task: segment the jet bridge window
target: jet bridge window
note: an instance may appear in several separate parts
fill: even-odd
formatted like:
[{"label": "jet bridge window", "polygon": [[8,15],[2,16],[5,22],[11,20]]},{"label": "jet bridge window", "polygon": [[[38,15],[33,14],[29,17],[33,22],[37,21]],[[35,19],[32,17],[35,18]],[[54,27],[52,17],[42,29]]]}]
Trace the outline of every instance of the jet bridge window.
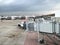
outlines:
[{"label": "jet bridge window", "polygon": [[34,31],[34,23],[29,23],[28,26],[28,30],[30,31]]}]

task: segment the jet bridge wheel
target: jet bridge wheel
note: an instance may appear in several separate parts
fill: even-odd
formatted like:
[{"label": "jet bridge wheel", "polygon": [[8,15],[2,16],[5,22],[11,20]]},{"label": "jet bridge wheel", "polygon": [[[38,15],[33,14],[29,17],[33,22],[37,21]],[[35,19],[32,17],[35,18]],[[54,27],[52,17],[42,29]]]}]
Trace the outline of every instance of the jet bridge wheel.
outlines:
[{"label": "jet bridge wheel", "polygon": [[40,44],[44,44],[44,39],[40,39],[39,42]]}]

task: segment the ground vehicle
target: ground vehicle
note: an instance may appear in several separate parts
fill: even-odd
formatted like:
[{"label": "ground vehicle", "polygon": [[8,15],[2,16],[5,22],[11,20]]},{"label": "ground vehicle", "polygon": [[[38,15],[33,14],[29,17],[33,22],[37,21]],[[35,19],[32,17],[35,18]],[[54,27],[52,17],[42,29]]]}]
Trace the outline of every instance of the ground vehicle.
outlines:
[{"label": "ground vehicle", "polygon": [[22,22],[18,24],[18,27],[25,29],[26,29],[26,22]]}]

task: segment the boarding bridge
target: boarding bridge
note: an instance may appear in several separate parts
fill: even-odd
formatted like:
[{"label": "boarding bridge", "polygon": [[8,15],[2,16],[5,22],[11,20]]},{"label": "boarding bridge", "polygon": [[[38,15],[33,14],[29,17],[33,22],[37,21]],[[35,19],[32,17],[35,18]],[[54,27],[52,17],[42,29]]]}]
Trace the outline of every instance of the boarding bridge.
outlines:
[{"label": "boarding bridge", "polygon": [[25,30],[32,31],[36,31],[49,33],[54,33],[54,32],[58,34],[59,32],[60,34],[60,23],[56,22],[58,23],[56,23],[52,21],[43,21],[43,22],[37,19],[36,21],[30,20],[26,22],[26,25],[27,29]]}]

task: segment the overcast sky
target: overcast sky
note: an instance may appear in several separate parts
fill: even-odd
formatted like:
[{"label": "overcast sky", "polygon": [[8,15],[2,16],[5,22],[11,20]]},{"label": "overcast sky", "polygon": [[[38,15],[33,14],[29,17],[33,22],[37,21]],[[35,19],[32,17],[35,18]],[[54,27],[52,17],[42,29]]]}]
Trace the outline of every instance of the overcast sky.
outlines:
[{"label": "overcast sky", "polygon": [[52,10],[52,11],[56,10],[60,10],[60,0],[0,0],[0,12],[13,12],[17,11],[24,12],[35,12],[48,11]]}]

